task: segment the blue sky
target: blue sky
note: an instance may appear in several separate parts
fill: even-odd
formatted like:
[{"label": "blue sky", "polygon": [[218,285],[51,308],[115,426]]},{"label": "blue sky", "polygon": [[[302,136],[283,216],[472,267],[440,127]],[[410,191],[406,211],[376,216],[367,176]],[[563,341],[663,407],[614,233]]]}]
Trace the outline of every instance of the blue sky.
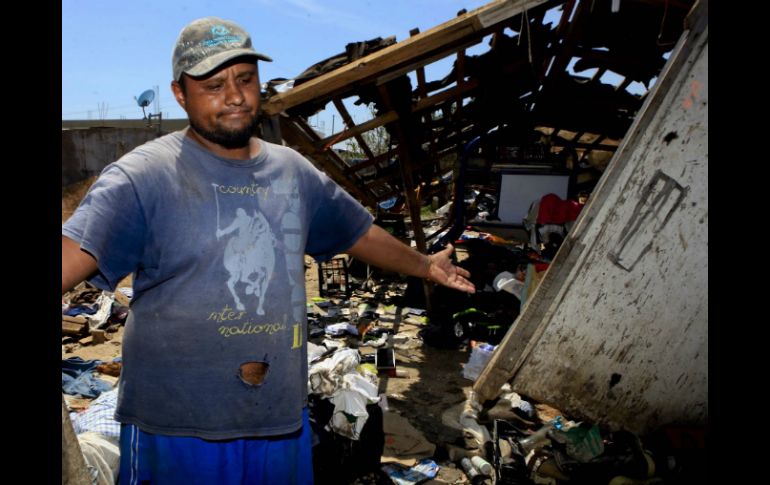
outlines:
[{"label": "blue sky", "polygon": [[[236,21],[250,32],[256,49],[272,57],[273,63],[260,62],[261,81],[280,77],[292,78],[314,63],[343,51],[347,43],[394,35],[400,41],[409,37],[409,30],[417,26],[421,32],[452,19],[461,8],[472,10],[490,2],[485,0],[242,0],[128,1],[62,0],[62,119],[142,118],[142,112],[133,99],[147,89],[159,88],[159,105],[164,117],[187,118],[171,95],[171,52],[180,30],[193,19],[212,15]],[[441,65],[434,67],[435,75],[428,71],[428,81],[444,75]],[[331,132],[330,120],[320,120],[324,132]],[[154,103],[147,112],[157,112]],[[353,112],[357,122],[363,115]]]}]

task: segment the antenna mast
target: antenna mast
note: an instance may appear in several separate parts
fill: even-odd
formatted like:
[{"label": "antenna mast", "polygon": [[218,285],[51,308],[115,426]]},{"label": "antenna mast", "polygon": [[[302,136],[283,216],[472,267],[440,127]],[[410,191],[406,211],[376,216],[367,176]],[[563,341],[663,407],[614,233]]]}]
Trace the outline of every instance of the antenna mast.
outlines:
[{"label": "antenna mast", "polygon": [[[161,132],[162,114],[159,110],[159,103],[156,97],[157,86],[155,86],[155,90],[150,89],[143,92],[139,97],[135,97],[138,106],[142,108],[143,115],[143,119],[147,120],[147,127],[152,127],[153,125],[152,119],[154,118],[158,119],[157,127],[159,135]],[[146,114],[145,108],[150,105],[155,98],[156,102],[156,108],[157,114]]]}]

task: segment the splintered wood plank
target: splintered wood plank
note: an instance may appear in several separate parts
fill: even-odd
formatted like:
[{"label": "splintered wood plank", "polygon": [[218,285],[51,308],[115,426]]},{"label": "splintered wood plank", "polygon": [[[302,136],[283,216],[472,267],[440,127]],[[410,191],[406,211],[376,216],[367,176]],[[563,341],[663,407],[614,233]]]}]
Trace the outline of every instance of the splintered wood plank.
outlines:
[{"label": "splintered wood plank", "polygon": [[70,322],[62,320],[62,334],[67,335],[73,335],[75,336],[80,335],[84,335],[87,327],[81,324]]}]

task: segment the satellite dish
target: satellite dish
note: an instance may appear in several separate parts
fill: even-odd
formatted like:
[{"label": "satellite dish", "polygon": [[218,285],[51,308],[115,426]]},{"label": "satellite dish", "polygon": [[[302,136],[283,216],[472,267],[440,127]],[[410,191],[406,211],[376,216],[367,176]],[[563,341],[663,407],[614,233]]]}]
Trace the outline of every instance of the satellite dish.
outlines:
[{"label": "satellite dish", "polygon": [[143,108],[148,106],[154,99],[155,94],[154,90],[145,90],[136,100],[138,105]]},{"label": "satellite dish", "polygon": [[145,107],[149,106],[154,99],[155,94],[154,90],[150,89],[143,92],[138,98],[136,97],[134,98],[139,106],[142,108],[143,113],[145,120],[147,117],[145,111]]}]

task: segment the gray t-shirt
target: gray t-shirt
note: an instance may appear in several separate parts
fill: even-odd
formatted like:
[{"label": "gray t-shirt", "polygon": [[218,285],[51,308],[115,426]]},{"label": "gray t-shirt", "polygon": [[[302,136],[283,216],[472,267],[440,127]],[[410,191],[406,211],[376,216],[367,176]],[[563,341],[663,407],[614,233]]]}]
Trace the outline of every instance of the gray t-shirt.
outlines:
[{"label": "gray t-shirt", "polygon": [[[323,261],[353,245],[369,229],[373,218],[359,203],[294,150],[262,141],[259,155],[248,161],[235,161],[214,156],[185,135],[184,130],[151,141],[106,167],[71,218],[63,225],[62,232],[97,259],[99,272],[92,282],[103,289],[113,289],[126,274],[133,273],[134,296],[124,335],[122,372],[116,418],[151,433],[218,439],[285,434],[301,427],[301,410],[307,399],[306,301],[304,283],[304,253]],[[261,384],[253,384],[253,365],[268,370]]]}]

